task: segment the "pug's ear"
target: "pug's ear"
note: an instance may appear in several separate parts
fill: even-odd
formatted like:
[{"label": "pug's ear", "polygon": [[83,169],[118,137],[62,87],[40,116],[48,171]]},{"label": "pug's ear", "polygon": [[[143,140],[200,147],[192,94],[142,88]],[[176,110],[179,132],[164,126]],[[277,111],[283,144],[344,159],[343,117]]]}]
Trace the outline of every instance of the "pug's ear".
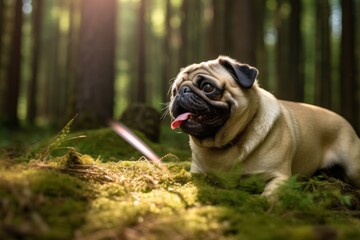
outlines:
[{"label": "pug's ear", "polygon": [[258,74],[258,70],[255,68],[247,64],[243,64],[239,63],[232,59],[228,57],[220,56],[218,59],[220,64],[229,72],[240,86],[246,89],[250,89],[254,83]]}]

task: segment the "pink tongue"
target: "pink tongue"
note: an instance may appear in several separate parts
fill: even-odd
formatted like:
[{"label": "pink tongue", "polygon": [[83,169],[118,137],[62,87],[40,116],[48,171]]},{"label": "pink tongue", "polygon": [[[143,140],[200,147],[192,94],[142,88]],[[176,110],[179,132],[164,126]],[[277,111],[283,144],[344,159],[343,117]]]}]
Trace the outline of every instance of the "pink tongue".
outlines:
[{"label": "pink tongue", "polygon": [[181,124],[188,119],[189,119],[192,114],[193,113],[187,112],[185,113],[184,113],[180,115],[171,123],[171,127],[172,129],[176,129],[176,128],[180,127]]}]

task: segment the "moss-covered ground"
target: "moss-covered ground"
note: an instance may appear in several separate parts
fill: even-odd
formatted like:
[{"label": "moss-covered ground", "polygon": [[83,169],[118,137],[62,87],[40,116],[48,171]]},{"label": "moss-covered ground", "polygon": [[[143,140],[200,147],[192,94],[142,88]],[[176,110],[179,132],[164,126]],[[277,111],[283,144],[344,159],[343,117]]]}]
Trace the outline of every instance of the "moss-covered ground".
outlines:
[{"label": "moss-covered ground", "polygon": [[66,128],[56,137],[50,137],[39,130],[25,131],[14,133],[9,132],[1,136],[0,167],[0,239],[176,239],[360,239],[360,191],[336,179],[322,175],[308,179],[299,179],[293,178],[281,189],[277,200],[269,201],[260,196],[264,183],[259,177],[240,179],[222,174],[222,178],[208,175],[193,175],[189,173],[190,161],[190,152],[187,146],[186,136],[165,130],[160,143],[156,144],[146,141],[161,157],[168,170],[166,171],[154,165],[109,129],[104,129],[70,133]]}]

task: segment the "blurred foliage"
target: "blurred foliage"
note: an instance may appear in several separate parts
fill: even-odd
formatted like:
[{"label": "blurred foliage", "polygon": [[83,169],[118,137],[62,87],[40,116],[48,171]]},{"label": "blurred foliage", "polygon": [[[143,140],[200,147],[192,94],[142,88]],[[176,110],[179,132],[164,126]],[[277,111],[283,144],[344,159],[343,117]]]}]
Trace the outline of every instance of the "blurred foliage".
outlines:
[{"label": "blurred foliage", "polygon": [[[116,118],[122,113],[132,100],[138,88],[146,88],[147,103],[160,110],[168,100],[163,97],[169,86],[170,80],[175,77],[178,71],[183,65],[206,60],[215,57],[208,51],[210,39],[209,33],[214,16],[213,0],[201,0],[198,6],[190,1],[190,10],[197,11],[201,20],[197,25],[190,23],[186,26],[182,26],[184,18],[183,5],[185,1],[181,0],[169,0],[171,12],[169,14],[170,29],[165,29],[166,17],[166,0],[145,1],[146,5],[145,21],[146,65],[144,76],[146,80],[146,86],[137,86],[136,79],[138,75],[137,66],[139,62],[135,43],[142,40],[137,37],[138,8],[142,1],[117,0],[118,9],[116,21],[117,25],[115,76],[115,92],[114,111]],[[79,31],[81,24],[81,1],[64,0],[66,1],[47,0],[42,2],[43,10],[41,25],[40,57],[38,70],[37,123],[45,121],[63,125],[66,116],[54,116],[51,109],[56,106],[70,113],[74,97],[71,89],[76,81],[77,54],[76,50],[79,39]],[[287,1],[266,0],[257,2],[256,8],[263,9],[259,18],[263,23],[262,35],[254,50],[257,54],[257,66],[260,70],[260,83],[270,91],[278,95],[281,90],[277,84],[278,79],[277,72],[282,67],[277,65],[277,46],[279,42],[279,25],[288,22],[293,10],[291,3]],[[317,19],[315,2],[310,0],[302,0],[301,19],[301,37],[303,41],[304,63],[304,69],[298,69],[304,72],[305,90],[304,101],[314,103],[316,96],[315,87],[316,81],[315,77],[317,53],[316,41],[317,33],[323,30],[314,28]],[[20,119],[24,120],[27,113],[28,87],[32,72],[33,38],[33,16],[37,2],[33,1],[24,1],[24,10],[21,77],[21,83],[18,110]],[[330,68],[332,80],[332,101],[331,108],[339,112],[340,108],[339,86],[341,78],[339,65],[341,34],[342,30],[341,21],[342,14],[339,0],[329,0],[330,10],[329,22],[331,51],[331,64]],[[13,1],[3,0],[3,25],[1,39],[2,51],[0,73],[1,79],[6,78],[6,67],[8,62],[11,39]],[[237,56],[232,52],[228,52],[223,49],[211,49],[217,54],[227,54],[243,62],[244,56]],[[181,33],[181,27],[186,27],[192,44],[183,43]],[[180,55],[184,52],[188,52],[186,63],[180,63]],[[164,54],[164,47],[167,43],[170,47],[169,60]],[[251,26],[255,29],[261,28],[262,25],[254,21]],[[359,47],[355,48],[357,59],[359,59]],[[360,31],[356,30],[356,41],[360,36]],[[4,90],[4,83],[0,83],[0,92]],[[359,3],[354,1],[355,6],[354,11],[358,9]],[[168,74],[164,75],[164,68],[168,68]],[[199,50],[199,54],[188,54],[195,51]],[[260,48],[259,44],[263,44],[265,48]],[[229,3],[224,0],[220,3]],[[285,45],[281,48],[290,48]],[[58,98],[51,99],[52,95]]]}]

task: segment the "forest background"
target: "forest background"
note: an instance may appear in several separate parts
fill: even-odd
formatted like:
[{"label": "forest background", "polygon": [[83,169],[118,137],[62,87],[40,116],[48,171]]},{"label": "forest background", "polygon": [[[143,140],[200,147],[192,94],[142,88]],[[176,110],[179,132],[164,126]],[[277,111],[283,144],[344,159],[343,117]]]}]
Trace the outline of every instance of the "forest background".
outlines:
[{"label": "forest background", "polygon": [[[326,172],[309,179],[292,177],[279,193],[279,202],[268,201],[260,196],[265,184],[262,178],[238,178],[237,171],[218,176],[189,174],[191,154],[186,134],[177,134],[171,130],[169,117],[160,119],[166,105],[170,83],[182,66],[227,55],[258,68],[260,85],[282,99],[312,103],[332,109],[347,118],[360,134],[360,30],[360,0],[0,0],[0,239],[272,239],[360,239],[360,191],[343,182],[334,179]],[[151,164],[144,157],[106,126],[108,118],[123,118],[128,107],[136,104],[148,105],[159,111],[156,123],[162,123],[159,143],[150,142],[146,134],[135,132],[159,157],[167,170]],[[147,117],[140,110],[140,124],[144,124]],[[129,122],[139,118],[133,115]]]},{"label": "forest background", "polygon": [[312,103],[329,108],[341,114],[351,122],[356,130],[360,129],[359,79],[360,59],[360,24],[360,0],[354,0],[186,0],[45,0],[0,0],[0,129],[15,128],[26,125],[49,125],[62,126],[77,113],[77,123],[87,127],[98,127],[104,125],[109,117],[118,118],[129,105],[135,103],[146,103],[162,112],[168,99],[169,82],[176,76],[180,68],[192,63],[211,59],[221,55],[228,55],[242,62],[248,63],[260,69],[259,80],[261,86],[283,99]]}]

